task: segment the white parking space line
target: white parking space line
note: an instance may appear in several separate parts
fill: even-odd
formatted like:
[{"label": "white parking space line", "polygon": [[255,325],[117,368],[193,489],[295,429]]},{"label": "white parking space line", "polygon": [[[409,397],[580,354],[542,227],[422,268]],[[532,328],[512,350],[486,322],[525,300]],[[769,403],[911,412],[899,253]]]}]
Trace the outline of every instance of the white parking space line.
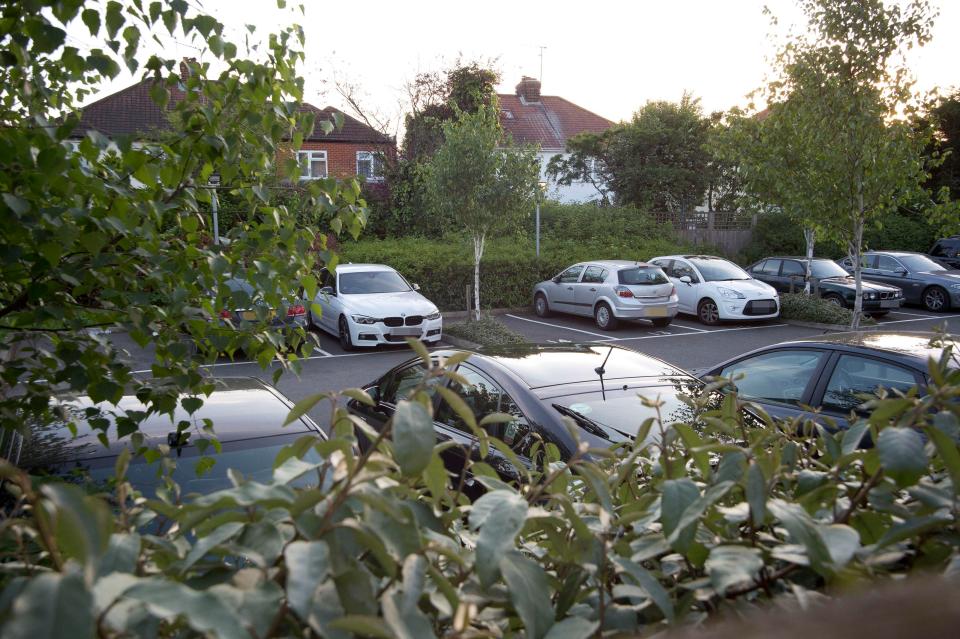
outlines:
[{"label": "white parking space line", "polygon": [[319,348],[315,348],[313,352],[318,352],[324,357],[329,357],[333,356],[332,354],[324,350]]},{"label": "white parking space line", "polygon": [[[782,324],[778,325],[773,325],[753,326],[703,331],[711,334],[716,333],[751,330],[756,330],[788,326],[787,324]],[[625,341],[663,338],[681,336],[690,337],[690,334],[678,334],[653,335],[634,337],[615,338],[610,341]]]},{"label": "white parking space line", "polygon": [[611,340],[615,338],[609,336],[588,331],[545,322],[522,317],[510,314],[506,314],[506,317],[542,325],[557,329],[578,332],[594,336],[606,340]]},{"label": "white parking space line", "polygon": [[676,323],[676,322],[671,323],[671,327],[681,328],[683,329],[695,331],[703,333],[708,332],[712,332],[711,330],[698,328]]},{"label": "white parking space line", "polygon": [[890,311],[889,315],[901,315],[911,317],[925,318],[932,319],[937,319],[940,315],[926,315],[914,313],[909,313],[901,311]]},{"label": "white parking space line", "polygon": [[953,314],[951,315],[927,316],[921,316],[921,319],[916,319],[898,320],[877,322],[881,326],[888,324],[897,323],[903,323],[924,321],[937,320],[945,320],[960,317],[960,314]]}]

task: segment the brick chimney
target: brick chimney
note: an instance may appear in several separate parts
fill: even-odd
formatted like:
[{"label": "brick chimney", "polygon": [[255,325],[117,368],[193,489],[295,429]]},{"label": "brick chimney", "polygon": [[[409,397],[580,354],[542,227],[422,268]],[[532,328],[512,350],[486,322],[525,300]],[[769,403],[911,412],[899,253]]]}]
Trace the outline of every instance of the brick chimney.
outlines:
[{"label": "brick chimney", "polygon": [[535,78],[523,76],[520,82],[516,87],[516,93],[524,103],[539,103],[541,100],[541,82]]},{"label": "brick chimney", "polygon": [[196,58],[182,58],[179,64],[180,76],[181,84],[186,85],[188,79],[191,75],[190,64],[196,65],[197,61]]}]

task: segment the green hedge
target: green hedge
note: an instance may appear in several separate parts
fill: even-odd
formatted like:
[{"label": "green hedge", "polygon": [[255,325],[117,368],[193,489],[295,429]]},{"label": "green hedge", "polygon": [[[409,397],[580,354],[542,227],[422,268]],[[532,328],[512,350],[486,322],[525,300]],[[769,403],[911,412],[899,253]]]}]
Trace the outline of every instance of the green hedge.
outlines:
[{"label": "green hedge", "polygon": [[480,320],[469,319],[464,321],[444,325],[444,333],[465,339],[483,346],[496,346],[510,344],[519,344],[527,341],[523,336],[511,330],[503,323],[494,317],[485,314]]},{"label": "green hedge", "polygon": [[[845,325],[849,326],[852,321],[853,311],[816,297],[802,293],[792,294],[788,293],[781,295],[781,315],[783,319],[830,324]],[[875,324],[874,320],[869,317],[861,317],[861,324]]]},{"label": "green hedge", "polygon": [[[660,237],[641,237],[619,232],[604,240],[587,238],[560,240],[544,237],[541,244],[541,256],[537,259],[532,239],[494,239],[488,241],[481,264],[481,307],[485,309],[517,307],[532,304],[531,292],[535,284],[551,277],[572,263],[593,259],[648,259],[654,256],[684,251],[685,247],[665,235]],[[466,287],[473,284],[473,250],[471,241],[463,237],[454,237],[441,240],[410,238],[387,240],[367,240],[342,245],[341,262],[382,263],[395,268],[409,280],[420,285],[422,293],[443,310],[466,310]]]}]

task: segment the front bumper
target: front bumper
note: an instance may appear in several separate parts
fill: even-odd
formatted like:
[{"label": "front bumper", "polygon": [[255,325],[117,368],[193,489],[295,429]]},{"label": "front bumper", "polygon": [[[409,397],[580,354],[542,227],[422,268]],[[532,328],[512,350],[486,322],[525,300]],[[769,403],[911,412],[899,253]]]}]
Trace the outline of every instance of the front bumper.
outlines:
[{"label": "front bumper", "polygon": [[372,324],[359,324],[348,318],[348,324],[351,334],[351,340],[354,345],[360,347],[372,347],[385,344],[403,344],[409,337],[430,343],[439,342],[442,336],[442,317],[435,320],[423,320],[418,326],[410,326],[388,327],[383,321]]},{"label": "front bumper", "polygon": [[904,297],[899,298],[881,299],[862,299],[862,308],[864,312],[880,312],[893,311],[899,309],[904,303]]},{"label": "front bumper", "polygon": [[717,301],[720,320],[762,320],[775,318],[779,316],[780,310],[779,298],[737,299],[720,298]]}]

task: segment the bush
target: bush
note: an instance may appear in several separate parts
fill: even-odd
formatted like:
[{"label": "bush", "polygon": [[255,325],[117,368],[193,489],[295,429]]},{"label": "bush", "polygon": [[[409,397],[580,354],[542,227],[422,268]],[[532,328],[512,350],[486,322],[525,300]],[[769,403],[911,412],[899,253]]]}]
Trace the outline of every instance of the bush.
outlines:
[{"label": "bush", "polygon": [[465,339],[483,346],[494,346],[523,343],[527,341],[523,336],[511,330],[497,319],[489,315],[483,315],[480,320],[469,320],[457,323],[445,324],[444,333]]},{"label": "bush", "polygon": [[[787,293],[781,295],[781,315],[783,319],[849,326],[852,322],[853,316],[853,311],[827,301],[823,299],[802,293]],[[860,324],[875,324],[874,320],[869,317],[863,317]]]},{"label": "bush", "polygon": [[[769,603],[781,606],[807,602],[813,590],[830,594],[859,583],[895,581],[914,573],[956,573],[960,563],[957,499],[960,482],[960,370],[948,370],[949,353],[932,366],[927,393],[870,400],[869,415],[839,433],[809,422],[776,423],[761,413],[762,425],[746,417],[735,394],[728,395],[718,409],[709,395],[689,399],[688,410],[666,421],[645,420],[636,441],[658,432],[654,444],[622,444],[610,450],[581,447],[563,462],[555,447],[534,445],[532,469],[518,462],[510,449],[473,425],[481,445],[463,455],[474,477],[489,490],[471,504],[461,491],[464,478],[446,474],[442,460],[452,442],[437,443],[426,389],[452,373],[434,364],[410,400],[403,400],[369,452],[354,457],[351,422],[332,394],[335,438],[326,442],[307,437],[280,454],[273,479],[262,484],[236,475],[235,487],[192,500],[164,490],[152,501],[131,498],[121,458],[111,500],[56,481],[37,485],[8,465],[0,465],[21,507],[0,529],[0,545],[7,561],[0,577],[0,629],[4,637],[47,637],[50,620],[68,615],[70,636],[183,636],[193,633],[224,637],[304,636],[308,627],[318,636],[543,636],[644,635]],[[505,484],[483,460],[494,444],[519,472],[519,485]],[[477,423],[464,404],[442,394],[467,425]],[[310,464],[302,458],[313,446],[326,460]],[[315,486],[289,485],[294,478],[315,475]]]}]

